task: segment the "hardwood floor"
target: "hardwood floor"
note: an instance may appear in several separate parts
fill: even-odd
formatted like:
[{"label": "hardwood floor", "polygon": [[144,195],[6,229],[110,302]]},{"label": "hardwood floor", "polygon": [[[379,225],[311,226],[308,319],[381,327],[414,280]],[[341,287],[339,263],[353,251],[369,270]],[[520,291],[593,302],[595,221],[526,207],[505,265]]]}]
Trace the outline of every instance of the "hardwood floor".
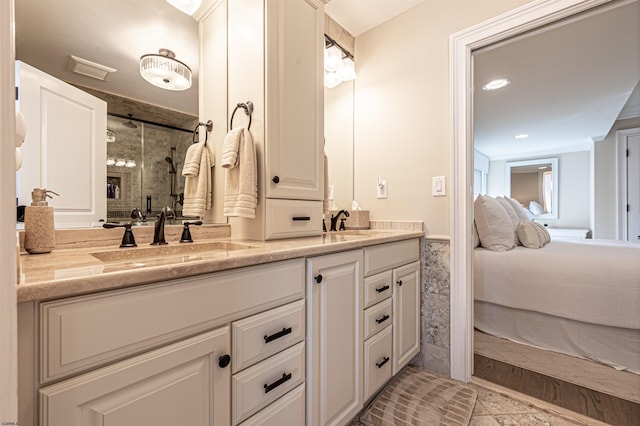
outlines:
[{"label": "hardwood floor", "polygon": [[478,377],[587,416],[614,425],[636,425],[640,416],[640,375],[621,371],[589,361],[538,349],[497,338],[476,331],[475,336],[474,376]]}]

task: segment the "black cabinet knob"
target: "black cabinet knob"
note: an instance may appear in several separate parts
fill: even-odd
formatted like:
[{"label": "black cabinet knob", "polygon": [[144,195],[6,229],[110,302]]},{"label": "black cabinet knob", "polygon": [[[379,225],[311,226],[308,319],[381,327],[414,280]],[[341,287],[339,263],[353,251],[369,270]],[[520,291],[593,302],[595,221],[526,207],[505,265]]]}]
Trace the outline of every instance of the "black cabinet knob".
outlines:
[{"label": "black cabinet knob", "polygon": [[402,286],[403,283],[402,280],[398,280],[397,283],[399,286]]},{"label": "black cabinet knob", "polygon": [[224,355],[219,357],[219,366],[222,368],[224,368],[228,366],[231,360],[231,359],[230,355],[226,354]]},{"label": "black cabinet knob", "polygon": [[318,274],[315,278],[316,283],[321,283],[323,279],[323,276],[320,274]]},{"label": "black cabinet knob", "polygon": [[274,176],[272,180],[275,184],[278,184],[280,182],[280,178],[278,176]]}]

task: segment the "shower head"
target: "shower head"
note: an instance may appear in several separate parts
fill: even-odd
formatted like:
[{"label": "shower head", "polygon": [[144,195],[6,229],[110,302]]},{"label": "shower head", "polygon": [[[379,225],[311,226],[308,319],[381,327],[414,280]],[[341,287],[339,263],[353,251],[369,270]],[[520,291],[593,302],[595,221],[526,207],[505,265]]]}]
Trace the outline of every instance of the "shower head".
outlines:
[{"label": "shower head", "polygon": [[172,158],[168,157],[165,157],[165,161],[171,166],[171,173],[175,173],[176,172],[175,167],[173,163],[173,162]]},{"label": "shower head", "polygon": [[137,128],[137,125],[132,122],[132,114],[128,114],[129,120],[125,122],[122,123],[123,126],[128,128],[135,129]]}]

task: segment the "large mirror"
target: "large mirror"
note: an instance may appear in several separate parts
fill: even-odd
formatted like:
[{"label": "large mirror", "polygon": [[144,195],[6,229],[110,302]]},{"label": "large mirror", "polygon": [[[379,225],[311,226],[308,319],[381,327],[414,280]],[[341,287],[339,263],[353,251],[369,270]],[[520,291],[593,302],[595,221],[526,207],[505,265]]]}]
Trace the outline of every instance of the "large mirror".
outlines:
[{"label": "large mirror", "polygon": [[521,203],[536,218],[558,219],[558,178],[559,174],[557,157],[540,159],[507,162],[505,166],[506,176],[505,174],[506,193]]},{"label": "large mirror", "polygon": [[[125,220],[132,207],[148,210],[147,196],[151,196],[151,210],[155,211],[164,205],[178,205],[184,181],[180,173],[185,151],[191,137],[185,130],[192,129],[198,115],[198,26],[195,20],[172,7],[164,0],[147,0],[140,2],[125,0],[16,0],[16,58],[107,101],[108,127],[112,132],[107,143],[107,183],[106,200],[109,220]],[[350,208],[353,195],[353,82],[347,82],[327,91],[325,150],[329,159],[329,173],[336,207]],[[176,57],[190,66],[193,72],[193,86],[184,92],[169,91],[152,86],[139,77],[138,60],[142,54],[157,53],[158,48],[168,48],[174,51]],[[69,71],[67,65],[69,54],[117,69],[104,82]],[[126,126],[132,113],[135,128]],[[116,166],[117,160],[124,160],[126,166]]]}]

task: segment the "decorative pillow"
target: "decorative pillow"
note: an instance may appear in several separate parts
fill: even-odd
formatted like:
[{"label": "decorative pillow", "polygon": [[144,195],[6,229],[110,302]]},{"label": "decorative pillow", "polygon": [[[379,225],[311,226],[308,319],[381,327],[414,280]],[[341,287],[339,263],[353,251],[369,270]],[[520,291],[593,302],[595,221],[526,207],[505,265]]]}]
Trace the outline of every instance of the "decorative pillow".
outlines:
[{"label": "decorative pillow", "polygon": [[521,203],[517,200],[513,198],[507,197],[505,195],[505,199],[507,199],[511,204],[519,219],[522,220],[531,221],[531,219],[528,215],[526,211],[523,207]]},{"label": "decorative pillow", "polygon": [[532,222],[536,227],[538,230],[540,236],[541,234],[541,239],[543,240],[544,244],[549,243],[551,240],[550,234],[544,225],[541,224],[536,222]]},{"label": "decorative pillow", "polygon": [[544,237],[541,238],[540,232],[535,223],[525,220],[521,220],[518,225],[517,232],[519,238],[523,246],[529,248],[540,248],[544,246]]},{"label": "decorative pillow", "polygon": [[473,248],[475,248],[479,246],[480,245],[480,241],[476,225],[474,219],[473,230]]},{"label": "decorative pillow", "polygon": [[507,251],[513,248],[514,244],[513,226],[508,214],[502,205],[494,198],[484,195],[479,195],[474,202],[474,211],[475,221],[481,246],[493,251]]},{"label": "decorative pillow", "polygon": [[545,213],[543,208],[539,203],[535,201],[531,201],[529,204],[529,210],[532,214],[537,215],[543,214]]},{"label": "decorative pillow", "polygon": [[520,220],[512,206],[510,202],[504,197],[496,197],[496,200],[503,206],[509,217],[512,223],[513,227],[514,241],[514,245],[521,245],[517,235],[517,227]]}]

